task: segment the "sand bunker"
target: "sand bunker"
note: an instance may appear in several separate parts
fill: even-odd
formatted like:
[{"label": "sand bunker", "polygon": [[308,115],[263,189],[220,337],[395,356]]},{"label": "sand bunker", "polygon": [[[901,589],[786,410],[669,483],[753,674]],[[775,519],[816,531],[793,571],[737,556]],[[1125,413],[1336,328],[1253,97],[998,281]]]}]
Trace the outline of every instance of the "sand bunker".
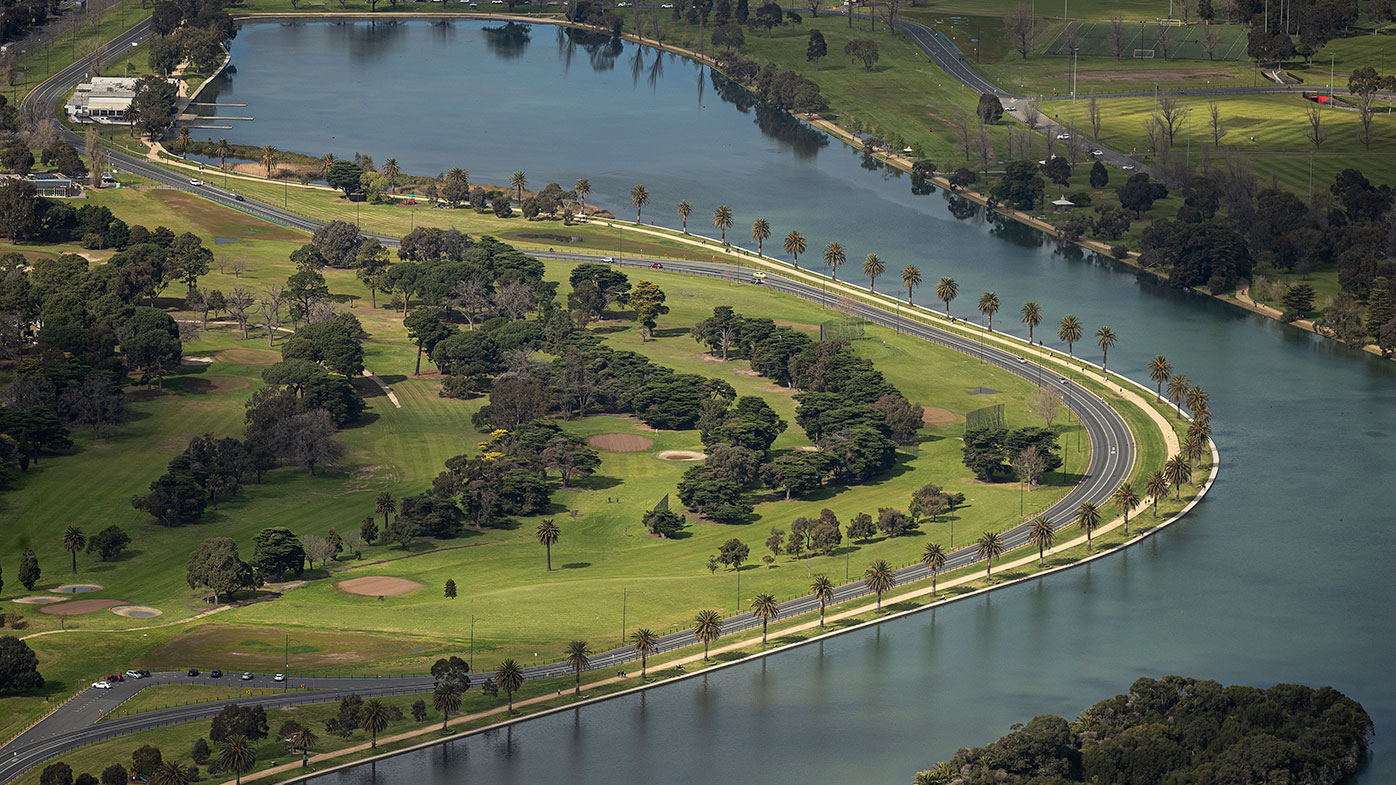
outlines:
[{"label": "sand bunker", "polygon": [[150,618],[161,615],[163,611],[147,606],[123,605],[109,608],[110,612],[124,617],[141,619]]},{"label": "sand bunker", "polygon": [[67,616],[91,613],[117,606],[121,606],[129,604],[125,600],[113,599],[85,599],[66,602],[41,608],[42,613]]},{"label": "sand bunker", "polygon": [[259,365],[279,362],[282,358],[281,354],[276,351],[245,348],[223,349],[216,353],[216,358],[221,361],[230,363]]},{"label": "sand bunker", "polygon": [[198,366],[203,366],[210,365],[214,362],[214,358],[205,356],[184,356],[181,361],[181,365]]},{"label": "sand bunker", "polygon": [[937,407],[924,407],[923,416],[923,422],[932,425],[941,425],[953,423],[958,419],[957,415],[945,409]]},{"label": "sand bunker", "polygon": [[46,605],[66,601],[67,598],[61,597],[39,596],[32,596],[28,597],[14,598],[13,602],[21,604]]},{"label": "sand bunker", "polygon": [[586,440],[588,444],[598,449],[613,452],[637,452],[647,450],[653,447],[653,440],[639,435],[613,433],[593,436]]},{"label": "sand bunker", "polygon": [[86,593],[100,590],[104,587],[94,584],[63,584],[49,591],[61,594],[73,594]]},{"label": "sand bunker", "polygon": [[348,593],[369,596],[394,596],[404,594],[423,587],[423,584],[400,578],[381,576],[367,576],[343,581],[337,584],[338,588]]},{"label": "sand bunker", "polygon": [[187,392],[204,394],[236,391],[244,389],[250,386],[250,381],[246,379],[237,377],[191,377],[183,380],[183,389]]},{"label": "sand bunker", "polygon": [[658,453],[657,457],[664,460],[677,461],[696,461],[703,460],[707,457],[704,453],[684,450],[666,450]]}]

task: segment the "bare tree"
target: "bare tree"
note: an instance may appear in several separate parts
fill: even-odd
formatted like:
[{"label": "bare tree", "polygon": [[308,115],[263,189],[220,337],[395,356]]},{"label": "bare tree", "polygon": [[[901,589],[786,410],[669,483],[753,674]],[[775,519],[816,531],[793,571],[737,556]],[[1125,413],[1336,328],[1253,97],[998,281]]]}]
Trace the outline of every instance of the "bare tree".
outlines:
[{"label": "bare tree", "polygon": [[250,316],[250,308],[257,301],[250,292],[240,286],[232,289],[231,293],[226,298],[227,310],[237,323],[241,331],[244,341],[248,338],[247,329]]},{"label": "bare tree", "polygon": [[984,123],[981,121],[979,124],[976,142],[977,149],[980,156],[985,174],[987,175],[989,168],[989,163],[994,155],[994,149],[991,138]]},{"label": "bare tree", "polygon": [[335,425],[325,409],[313,409],[293,416],[288,421],[287,433],[289,438],[282,447],[283,457],[308,468],[310,476],[314,476],[316,465],[332,463],[342,458],[345,453],[345,446],[337,439]]},{"label": "bare tree", "polygon": [[1024,121],[1030,130],[1036,130],[1041,120],[1041,113],[1036,99],[1030,99],[1025,102],[1023,107]]},{"label": "bare tree", "polygon": [[1040,387],[1030,395],[1027,403],[1030,413],[1043,419],[1047,428],[1051,428],[1052,423],[1058,412],[1061,404],[1061,396],[1049,387]]},{"label": "bare tree", "polygon": [[1144,131],[1151,150],[1157,152],[1162,152],[1164,136],[1159,118],[1157,114],[1146,117],[1142,122]]},{"label": "bare tree", "polygon": [[1046,150],[1046,158],[1043,160],[1050,161],[1055,155],[1055,150],[1057,142],[1056,135],[1049,127],[1047,131],[1044,135]]},{"label": "bare tree", "polygon": [[1201,37],[1201,46],[1209,60],[1213,60],[1220,43],[1220,37],[1218,33],[1209,22],[1204,21]]},{"label": "bare tree", "polygon": [[1360,129],[1358,135],[1359,141],[1364,145],[1364,149],[1369,149],[1373,138],[1371,127],[1375,112],[1375,93],[1368,91],[1352,93],[1359,113]]},{"label": "bare tree", "polygon": [[1071,139],[1067,140],[1065,144],[1066,153],[1073,170],[1085,153],[1085,149],[1084,142],[1076,136],[1074,134]]},{"label": "bare tree", "polygon": [[1107,48],[1119,61],[1126,48],[1128,41],[1124,28],[1124,18],[1117,16],[1109,17],[1110,29],[1107,35]]},{"label": "bare tree", "polygon": [[313,535],[304,535],[300,538],[303,549],[312,569],[315,562],[320,561],[323,567],[335,554],[336,546],[324,537]]},{"label": "bare tree", "polygon": [[19,79],[18,58],[18,52],[16,47],[11,46],[2,54],[0,54],[0,75],[2,75],[6,86],[12,87],[16,85]]},{"label": "bare tree", "polygon": [[1180,5],[1182,16],[1182,20],[1185,26],[1189,25],[1192,0],[1181,0]]},{"label": "bare tree", "polygon": [[280,285],[272,285],[267,287],[259,298],[261,308],[260,315],[262,324],[266,330],[269,347],[273,346],[277,328],[281,325],[281,309],[284,303],[284,290]]},{"label": "bare tree", "polygon": [[1214,101],[1209,102],[1209,109],[1211,129],[1214,142],[1214,147],[1219,147],[1221,138],[1225,135],[1219,104]]},{"label": "bare tree", "polygon": [[1102,114],[1096,97],[1093,90],[1089,97],[1087,106],[1088,116],[1092,131],[1092,139],[1098,143],[1100,135],[1100,130],[1102,122]]},{"label": "bare tree", "polygon": [[1172,43],[1168,37],[1172,27],[1161,21],[1156,26],[1158,37],[1156,45],[1163,58],[1165,61],[1169,59]]},{"label": "bare tree", "polygon": [[1039,451],[1034,447],[1030,446],[1025,448],[1013,458],[1010,465],[1015,475],[1020,482],[1030,487],[1036,487],[1045,469],[1045,462]]},{"label": "bare tree", "polygon": [[90,168],[89,173],[89,181],[91,186],[95,188],[100,187],[102,181],[102,177],[107,168],[107,154],[104,148],[98,147],[89,157]]},{"label": "bare tree", "polygon": [[1171,91],[1163,90],[1158,93],[1157,102],[1157,116],[1160,124],[1166,136],[1168,147],[1173,147],[1175,140],[1176,134],[1183,122],[1185,111],[1177,94]]},{"label": "bare tree", "polygon": [[495,293],[493,300],[495,307],[513,320],[521,319],[533,308],[534,304],[531,290],[527,285],[519,281],[514,281],[504,285]]},{"label": "bare tree", "polygon": [[1326,139],[1328,134],[1327,130],[1323,125],[1322,113],[1319,105],[1315,104],[1306,109],[1306,118],[1309,126],[1305,129],[1305,136],[1317,151]]},{"label": "bare tree", "polygon": [[804,0],[804,5],[813,17],[817,18],[818,10],[822,3],[822,0]]},{"label": "bare tree", "polygon": [[972,138],[970,134],[969,119],[969,115],[966,110],[960,109],[952,115],[951,122],[959,132],[961,142],[966,162],[969,162],[971,153],[972,143]]},{"label": "bare tree", "polygon": [[239,258],[234,258],[228,262],[229,271],[233,274],[235,278],[240,278],[242,273],[246,271],[247,263],[245,259]]},{"label": "bare tree", "polygon": [[1035,46],[1035,22],[1030,4],[1019,3],[1002,16],[1003,28],[1013,50],[1018,52],[1024,61],[1029,53]]},{"label": "bare tree", "polygon": [[472,331],[475,323],[490,311],[492,304],[491,297],[487,287],[479,280],[475,278],[466,278],[455,285],[452,290],[451,304],[460,309],[466,318]]}]

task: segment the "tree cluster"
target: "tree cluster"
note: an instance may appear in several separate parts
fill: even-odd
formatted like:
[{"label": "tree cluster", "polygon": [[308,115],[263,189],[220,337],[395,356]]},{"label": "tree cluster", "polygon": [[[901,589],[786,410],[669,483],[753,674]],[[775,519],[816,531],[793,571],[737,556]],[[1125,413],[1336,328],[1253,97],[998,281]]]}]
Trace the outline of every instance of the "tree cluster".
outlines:
[{"label": "tree cluster", "polygon": [[1063,460],[1058,450],[1058,434],[1050,428],[1030,427],[1012,430],[1001,427],[991,427],[966,431],[962,451],[964,465],[971,470],[981,482],[995,482],[1007,479],[1011,472],[1011,463],[1026,450],[1033,448],[1042,459],[1042,471],[1052,471],[1062,467]]}]

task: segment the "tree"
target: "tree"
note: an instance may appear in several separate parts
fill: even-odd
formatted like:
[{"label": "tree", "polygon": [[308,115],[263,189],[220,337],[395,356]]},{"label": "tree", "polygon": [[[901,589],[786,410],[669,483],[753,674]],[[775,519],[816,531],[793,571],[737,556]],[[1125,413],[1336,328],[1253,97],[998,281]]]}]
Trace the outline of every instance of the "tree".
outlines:
[{"label": "tree", "polygon": [[637,210],[637,217],[636,222],[640,223],[642,208],[650,202],[650,196],[645,186],[641,184],[637,184],[632,188],[631,195],[631,200]]},{"label": "tree", "polygon": [[861,542],[866,542],[876,533],[876,525],[871,516],[864,512],[860,512],[851,519],[847,530],[850,540],[856,539]]},{"label": "tree", "polygon": [[442,321],[443,313],[437,309],[421,308],[410,313],[404,322],[409,338],[415,342],[417,347],[414,375],[420,375],[421,357],[424,349],[429,356],[437,344],[457,333],[456,329]]},{"label": "tree", "polygon": [[1112,496],[1112,500],[1122,512],[1124,519],[1124,534],[1128,536],[1128,522],[1131,511],[1137,507],[1142,501],[1130,483],[1126,482],[1119,487]]},{"label": "tree", "polygon": [[751,611],[755,617],[761,620],[762,626],[762,644],[765,645],[767,641],[767,628],[769,621],[778,617],[779,611],[779,605],[772,594],[762,593],[753,598],[751,606]]},{"label": "tree", "polygon": [[740,26],[732,23],[718,25],[713,31],[711,38],[713,45],[724,49],[728,56],[731,56],[734,50],[740,48],[745,42],[744,35]]},{"label": "tree", "polygon": [[981,121],[987,125],[997,124],[1003,115],[1004,109],[998,97],[992,93],[982,93],[978,102],[976,113]]},{"label": "tree", "polygon": [[302,726],[289,736],[289,742],[293,750],[300,750],[302,757],[302,769],[308,765],[308,752],[315,747],[318,742],[318,735],[308,727]]},{"label": "tree", "polygon": [[60,762],[46,766],[41,773],[39,781],[40,785],[73,785],[73,776],[71,767],[65,763]]},{"label": "tree", "polygon": [[793,265],[795,269],[798,269],[798,255],[806,251],[806,243],[804,238],[798,231],[792,230],[785,238],[783,246],[784,250],[792,255],[794,261]]},{"label": "tree", "polygon": [[1101,326],[1096,333],[1097,344],[1101,349],[1103,354],[1102,361],[1102,372],[1108,375],[1107,365],[1109,348],[1117,342],[1117,337],[1113,330],[1107,326]]},{"label": "tree", "polygon": [[921,563],[932,572],[933,586],[932,594],[936,596],[938,573],[944,568],[947,558],[943,548],[939,543],[932,542],[926,545],[922,552]]},{"label": "tree", "polygon": [[225,770],[234,771],[236,778],[236,783],[240,784],[241,775],[251,770],[256,761],[256,753],[254,745],[247,739],[241,736],[233,736],[223,743],[219,751],[218,760],[221,767]]},{"label": "tree", "polygon": [[876,277],[885,271],[885,265],[876,253],[869,253],[865,258],[862,266],[864,274],[869,276],[870,284],[869,288],[870,292],[875,292],[875,285]]},{"label": "tree", "polygon": [[809,36],[806,53],[807,61],[815,63],[818,71],[819,61],[828,54],[828,50],[826,41],[822,33],[817,29],[811,29]]},{"label": "tree", "polygon": [[1031,413],[1044,419],[1044,425],[1050,429],[1061,404],[1061,396],[1054,390],[1049,387],[1040,387],[1029,396],[1028,403],[1028,408]]},{"label": "tree", "polygon": [[1180,501],[1181,486],[1191,479],[1191,467],[1187,460],[1181,455],[1173,455],[1165,462],[1164,474],[1168,481],[1175,489],[1175,501]]},{"label": "tree", "polygon": [[877,595],[877,608],[880,612],[882,595],[895,586],[896,579],[894,570],[886,560],[879,559],[872,562],[864,572],[864,583],[866,587]]},{"label": "tree", "polygon": [[1038,303],[1030,301],[1024,304],[1020,310],[1022,322],[1028,326],[1030,332],[1029,339],[1029,343],[1033,343],[1033,338],[1035,327],[1041,323],[1043,319],[1043,312],[1041,307]]},{"label": "tree", "polygon": [[1156,382],[1156,400],[1161,400],[1162,392],[1162,385],[1169,380],[1172,374],[1172,364],[1162,355],[1157,355],[1149,362],[1148,369],[1150,379]]},{"label": "tree", "polygon": [[752,237],[758,242],[758,256],[763,255],[763,246],[764,240],[769,239],[771,235],[771,230],[769,222],[763,218],[758,218],[753,222],[752,231]]},{"label": "tree", "polygon": [[991,531],[984,533],[976,542],[976,557],[986,560],[987,566],[986,575],[990,575],[992,570],[992,560],[1003,554],[1005,547],[999,533]]},{"label": "tree", "polygon": [[45,681],[38,671],[38,658],[27,643],[12,635],[0,637],[0,693],[19,693],[37,689],[43,686]]},{"label": "tree", "polygon": [[686,222],[692,211],[692,206],[684,200],[681,200],[678,204],[677,211],[682,220],[682,232],[687,235]]},{"label": "tree", "polygon": [[844,53],[850,56],[851,61],[862,61],[866,71],[871,71],[872,66],[879,60],[880,56],[877,43],[870,39],[854,39],[845,44]]},{"label": "tree", "polygon": [[1039,548],[1039,567],[1043,564],[1045,550],[1052,547],[1055,536],[1055,530],[1045,516],[1039,515],[1032,522],[1029,532],[1029,539],[1031,543]]},{"label": "tree", "polygon": [[325,409],[315,409],[291,416],[287,425],[288,442],[281,447],[285,456],[296,463],[307,467],[311,476],[315,476],[315,465],[338,461],[345,454],[345,447],[336,437],[335,424]]},{"label": "tree", "polygon": [[948,318],[950,304],[956,297],[958,293],[958,286],[954,279],[950,277],[942,277],[936,285],[936,296],[945,303],[945,313]]},{"label": "tree", "polygon": [[1320,106],[1316,103],[1306,108],[1305,118],[1308,126],[1304,129],[1305,138],[1312,144],[1315,151],[1319,150],[1323,142],[1327,140],[1328,132],[1324,126],[1322,112]]},{"label": "tree", "polygon": [[1147,481],[1145,490],[1151,500],[1153,516],[1157,520],[1157,506],[1159,499],[1165,496],[1168,491],[1169,485],[1166,475],[1161,471],[1155,471],[1149,477]]},{"label": "tree", "polygon": [[834,595],[834,584],[826,575],[818,574],[813,576],[810,591],[819,604],[820,616],[820,628],[824,627],[826,605],[833,601]]},{"label": "tree", "polygon": [[687,517],[668,509],[654,509],[645,513],[641,520],[647,531],[662,538],[672,538],[683,530],[687,524]]},{"label": "tree", "polygon": [[739,570],[741,565],[748,559],[750,551],[749,547],[734,536],[720,545],[717,559],[719,563],[729,566],[733,570]]},{"label": "tree", "polygon": [[642,328],[642,337],[645,341],[652,334],[657,324],[658,316],[669,313],[669,308],[665,303],[666,295],[656,284],[646,281],[638,281],[627,296],[627,301],[635,311],[637,320]]},{"label": "tree", "polygon": [[558,542],[560,535],[560,529],[555,523],[553,519],[544,519],[538,526],[536,532],[536,538],[540,543],[545,545],[547,557],[547,571],[551,571],[551,547]]},{"label": "tree", "polygon": [[1192,386],[1190,381],[1184,376],[1180,374],[1173,377],[1168,383],[1167,391],[1168,399],[1174,403],[1177,410],[1177,417],[1181,420],[1181,405],[1188,391]]},{"label": "tree", "polygon": [[733,217],[731,209],[725,205],[721,205],[714,210],[713,226],[720,229],[721,233],[721,239],[725,244],[725,231],[733,225]]},{"label": "tree", "polygon": [[452,579],[447,579],[444,585],[444,597],[448,599],[455,599],[457,596],[457,589],[455,581]]},{"label": "tree", "polygon": [[837,270],[846,260],[846,253],[842,245],[839,242],[835,241],[829,243],[824,250],[823,255],[823,261],[829,267],[832,280],[837,281]]},{"label": "tree", "polygon": [[40,568],[35,552],[27,547],[22,553],[18,573],[18,579],[26,590],[33,590],[41,575]]},{"label": "tree", "polygon": [[372,699],[365,702],[361,720],[361,727],[371,735],[371,748],[376,749],[376,735],[386,728],[389,723],[389,712],[387,706],[377,699]]},{"label": "tree", "polygon": [[272,178],[272,169],[278,161],[280,156],[280,151],[272,145],[266,145],[260,149],[258,157],[259,162],[265,167],[267,179]]},{"label": "tree", "polygon": [[191,590],[203,587],[213,590],[215,604],[220,603],[222,596],[257,584],[252,567],[238,557],[237,545],[232,539],[224,537],[213,537],[205,540],[192,552],[187,563],[186,580]]},{"label": "tree", "polygon": [[576,195],[584,213],[585,210],[585,202],[591,191],[589,180],[584,178],[578,178],[575,182],[573,191]]},{"label": "tree", "polygon": [[993,314],[1000,308],[1000,303],[995,293],[991,292],[986,292],[979,298],[978,305],[979,311],[985,316],[987,321],[988,331],[992,333],[992,322]]},{"label": "tree", "polygon": [[1069,356],[1074,357],[1073,349],[1074,343],[1082,337],[1084,328],[1074,315],[1070,314],[1066,314],[1059,322],[1058,326],[1059,328],[1058,333],[1059,339],[1068,342]]},{"label": "tree", "polygon": [[921,274],[919,268],[909,264],[901,273],[901,279],[903,283],[907,288],[908,294],[908,305],[913,304],[913,291],[915,287],[921,284],[922,280]]},{"label": "tree", "polygon": [[1005,172],[992,187],[991,194],[995,199],[1021,210],[1031,210],[1042,198],[1045,185],[1038,171],[1038,165],[1030,161],[1010,161],[1005,168]]},{"label": "tree", "polygon": [[85,547],[87,543],[87,539],[80,527],[74,526],[68,526],[65,530],[62,537],[62,547],[71,554],[72,562],[72,573],[76,574],[76,554]]},{"label": "tree", "polygon": [[524,669],[513,659],[509,658],[500,663],[495,673],[494,680],[498,687],[506,692],[507,706],[507,711],[512,712],[512,696],[522,685],[525,679]]},{"label": "tree", "polygon": [[587,669],[590,665],[590,655],[593,653],[587,642],[579,640],[572,640],[565,649],[565,660],[573,668],[575,677],[574,694],[580,694],[580,674],[582,670]]},{"label": "tree", "polygon": [[108,561],[118,557],[131,541],[130,537],[119,526],[111,525],[89,538],[86,550],[89,554],[96,553],[102,561]]},{"label": "tree", "polygon": [[1088,541],[1088,554],[1092,549],[1091,535],[1093,531],[1100,526],[1102,515],[1097,505],[1091,502],[1084,502],[1079,507],[1076,514],[1076,523],[1086,533]]},{"label": "tree", "polygon": [[265,709],[261,706],[239,705],[227,705],[214,717],[210,729],[209,738],[215,742],[223,742],[234,736],[243,737],[251,741],[267,738],[269,730]]},{"label": "tree", "polygon": [[127,111],[127,117],[135,130],[155,138],[162,136],[175,123],[177,94],[175,88],[168,80],[155,76],[146,76],[138,80],[135,85],[131,104]]},{"label": "tree", "polygon": [[1012,49],[1020,54],[1021,59],[1026,60],[1028,54],[1035,45],[1035,22],[1030,5],[1020,2],[1003,15],[1002,19],[1003,29]]},{"label": "tree", "polygon": [[298,576],[302,574],[305,564],[306,551],[302,543],[287,527],[270,527],[262,530],[254,537],[254,552],[252,562],[263,575],[271,579],[282,580],[287,572],[293,572]]},{"label": "tree", "polygon": [[102,785],[126,785],[129,781],[129,776],[127,770],[118,763],[113,763],[103,770],[101,778]]},{"label": "tree", "polygon": [[709,609],[698,611],[695,617],[695,622],[692,631],[695,638],[704,645],[704,660],[708,661],[710,645],[720,637],[722,631],[721,618],[717,611]]},{"label": "tree", "polygon": [[434,687],[432,696],[434,708],[443,713],[442,731],[446,730],[449,714],[460,709],[462,698],[460,688],[454,681],[444,681],[439,683]]},{"label": "tree", "polygon": [[329,186],[344,193],[346,200],[361,189],[363,171],[358,165],[350,161],[341,160],[333,163],[326,172],[326,181]]},{"label": "tree", "polygon": [[523,199],[522,191],[527,185],[527,181],[525,173],[521,171],[516,171],[512,173],[510,180],[510,187],[517,189],[517,198],[521,203]]},{"label": "tree", "polygon": [[1156,200],[1165,198],[1169,192],[1162,183],[1152,181],[1147,173],[1139,172],[1130,176],[1125,183],[1117,192],[1122,207],[1135,213],[1136,218],[1142,217],[1143,212],[1148,211]]}]

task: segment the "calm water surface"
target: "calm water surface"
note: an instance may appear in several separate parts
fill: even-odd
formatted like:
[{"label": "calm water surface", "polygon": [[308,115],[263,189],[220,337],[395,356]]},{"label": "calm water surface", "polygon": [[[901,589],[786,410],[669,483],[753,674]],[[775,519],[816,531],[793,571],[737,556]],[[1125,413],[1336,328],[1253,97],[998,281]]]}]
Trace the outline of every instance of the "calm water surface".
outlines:
[{"label": "calm water surface", "polygon": [[[1211,393],[1224,468],[1216,488],[1190,519],[1126,554],[1071,572],[707,677],[323,778],[342,782],[487,783],[903,783],[963,745],[985,743],[1037,713],[1072,715],[1141,677],[1175,673],[1264,686],[1283,681],[1333,685],[1365,703],[1382,735],[1396,727],[1390,660],[1396,644],[1392,566],[1396,553],[1388,514],[1396,417],[1396,367],[1191,294],[1175,291],[1109,262],[1062,251],[1022,227],[996,225],[967,210],[958,219],[942,194],[913,195],[908,180],[864,165],[859,156],[795,123],[749,105],[687,63],[633,47],[573,41],[547,26],[491,31],[476,23],[247,26],[233,44],[237,74],[219,85],[218,101],[249,104],[227,138],[314,154],[396,156],[405,172],[434,172],[461,165],[475,182],[506,183],[512,170],[525,170],[533,187],[589,177],[595,201],[625,215],[630,186],[644,182],[654,200],[645,217],[673,226],[680,198],[694,204],[694,225],[705,228],[717,203],[732,207],[739,241],[757,215],[769,219],[776,239],[797,228],[809,239],[811,263],[830,239],[844,243],[851,261],[876,251],[893,271],[915,262],[929,283],[950,274],[961,283],[960,315],[988,288],[1004,303],[1005,328],[1023,300],[1039,300],[1052,323],[1069,309],[1088,329],[1109,323],[1121,336],[1110,365],[1137,378],[1156,352]],[[1396,783],[1396,763],[1380,738],[1360,783]]]}]

